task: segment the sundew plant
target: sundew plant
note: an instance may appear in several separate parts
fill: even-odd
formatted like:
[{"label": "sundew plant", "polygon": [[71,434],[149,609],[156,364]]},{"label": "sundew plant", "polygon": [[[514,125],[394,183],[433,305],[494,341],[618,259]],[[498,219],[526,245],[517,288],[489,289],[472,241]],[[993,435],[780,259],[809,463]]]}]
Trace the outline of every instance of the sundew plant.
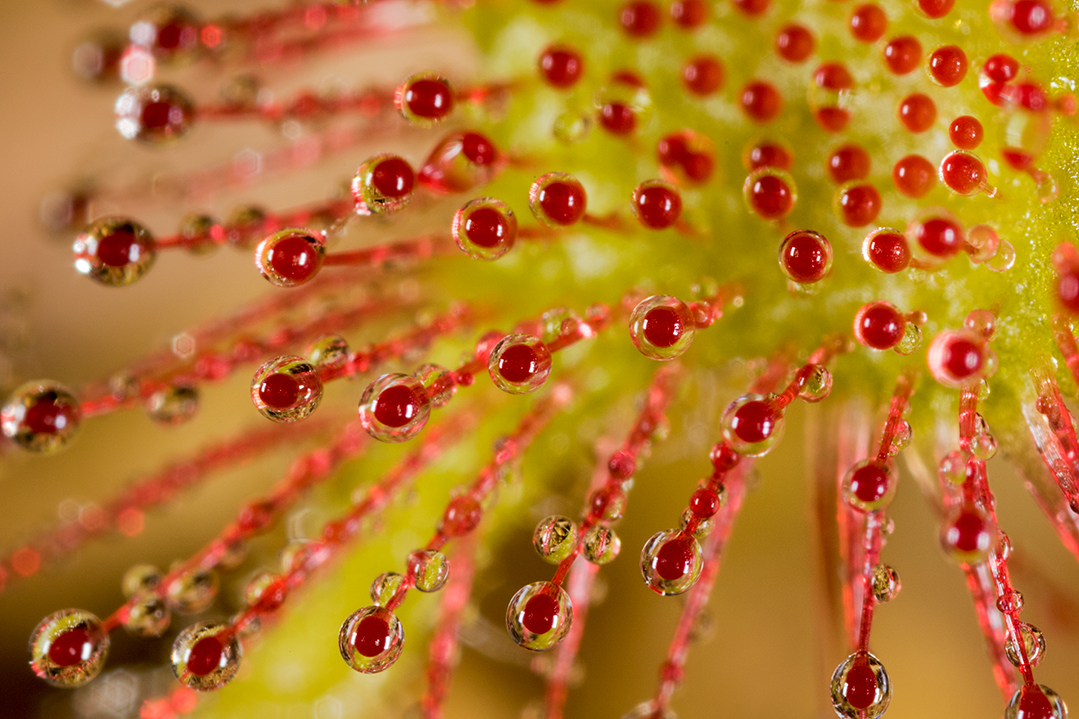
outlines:
[{"label": "sundew plant", "polygon": [[[43,93],[35,172],[38,226],[8,238],[18,248],[0,312],[0,494],[5,522],[0,564],[4,676],[17,717],[523,717],[950,716],[1063,719],[1078,683],[1079,442],[1071,409],[1079,384],[1077,219],[1079,16],[1070,4],[1045,0],[812,0],[518,0],[156,4],[76,1],[11,12],[11,42],[64,48],[32,92]],[[16,131],[3,138],[14,158],[27,154]]]}]

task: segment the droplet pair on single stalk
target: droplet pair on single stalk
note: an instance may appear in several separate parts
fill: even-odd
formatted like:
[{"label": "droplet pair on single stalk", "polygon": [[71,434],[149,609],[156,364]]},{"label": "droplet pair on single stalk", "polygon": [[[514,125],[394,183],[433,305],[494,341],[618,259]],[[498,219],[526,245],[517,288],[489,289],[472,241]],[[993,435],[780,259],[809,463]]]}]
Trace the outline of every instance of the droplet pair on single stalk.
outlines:
[{"label": "droplet pair on single stalk", "polygon": [[[652,590],[662,595],[682,594],[695,584],[703,568],[703,554],[698,539],[712,530],[711,518],[720,510],[722,494],[705,486],[694,493],[687,513],[683,515],[683,526],[679,529],[660,532],[652,536],[642,549],[640,566],[644,579]],[[713,461],[718,471],[726,472],[736,466],[740,457],[761,457],[777,445],[783,434],[785,408],[776,395],[747,394],[736,399],[726,408],[720,422],[724,439],[713,451]],[[806,401],[815,402],[824,399],[831,390],[831,375],[824,366],[814,365],[799,370],[805,373],[799,388],[799,396]],[[697,528],[692,534],[685,528],[691,524]]]},{"label": "droplet pair on single stalk", "polygon": [[408,560],[408,577],[391,572],[380,574],[371,585],[370,594],[374,604],[356,611],[345,620],[339,632],[339,650],[346,663],[357,672],[368,674],[381,672],[396,662],[402,651],[405,639],[403,626],[394,613],[386,605],[404,589],[406,581],[414,588],[425,593],[437,592],[444,587],[449,577],[450,563],[443,553],[435,550],[420,549],[410,553]]}]

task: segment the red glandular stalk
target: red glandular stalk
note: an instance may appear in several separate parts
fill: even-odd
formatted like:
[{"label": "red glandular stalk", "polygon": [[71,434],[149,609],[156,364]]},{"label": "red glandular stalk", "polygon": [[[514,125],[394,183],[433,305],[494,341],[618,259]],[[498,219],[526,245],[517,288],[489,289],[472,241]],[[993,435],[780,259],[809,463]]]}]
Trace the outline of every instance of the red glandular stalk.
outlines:
[{"label": "red glandular stalk", "polygon": [[465,539],[451,558],[453,570],[444,590],[435,631],[430,641],[425,690],[419,704],[426,719],[440,719],[443,714],[443,706],[455,666],[459,643],[457,634],[470,597],[475,570],[474,554],[478,541]]},{"label": "red glandular stalk", "polygon": [[[286,508],[292,505],[315,485],[329,478],[341,463],[358,455],[367,445],[366,437],[357,423],[351,422],[341,430],[330,444],[307,453],[294,460],[286,475],[274,490],[263,499],[251,502],[238,513],[236,521],[226,527],[212,540],[194,555],[166,574],[150,591],[159,597],[164,597],[174,582],[197,570],[212,570],[239,544],[270,529]],[[134,597],[110,615],[103,623],[107,632],[123,624],[127,613],[145,594]]]},{"label": "red glandular stalk", "polygon": [[[711,451],[715,471],[704,483],[704,489],[716,490],[722,488],[724,499],[714,516],[708,518],[714,525],[705,543],[703,566],[700,577],[690,590],[669,646],[666,660],[660,668],[658,685],[654,697],[648,704],[653,716],[664,716],[674,691],[681,683],[689,649],[694,640],[694,633],[709,599],[722,559],[723,553],[745,498],[746,478],[752,470],[753,459],[738,460],[722,441]],[[751,391],[756,394],[766,394],[772,390],[788,370],[789,364],[779,357],[766,364],[763,372],[752,385]],[[827,345],[814,352],[811,359],[823,365],[831,359],[833,346]],[[692,532],[694,523],[701,519],[691,506],[691,519],[683,531]]]},{"label": "red glandular stalk", "polygon": [[356,280],[355,271],[324,278],[286,294],[274,294],[222,319],[215,320],[174,337],[170,347],[150,355],[115,374],[110,380],[89,385],[80,392],[84,416],[93,416],[133,405],[136,400],[145,400],[156,391],[181,382],[188,383],[224,378],[239,364],[253,363],[283,349],[325,334],[359,326],[363,322],[406,307],[412,304],[392,295],[375,294],[372,298],[365,293],[357,299],[344,302],[342,307],[323,311],[304,321],[289,321],[296,308],[318,298],[335,294],[343,295]]},{"label": "red glandular stalk", "polygon": [[[1032,657],[1028,655],[1027,637],[1032,631],[1018,618],[1023,605],[1022,596],[1012,587],[1006,559],[1011,550],[1010,540],[1000,531],[995,509],[995,499],[989,487],[985,461],[976,446],[989,436],[983,418],[977,413],[978,397],[976,389],[969,388],[962,391],[959,419],[961,449],[966,453],[965,475],[958,494],[952,487],[944,486],[945,509],[952,510],[952,519],[944,537],[946,544],[969,551],[959,555],[975,604],[976,610],[994,662],[994,675],[1004,696],[1011,697],[1018,691],[1033,691],[1034,683]],[[942,471],[942,484],[947,482]]]},{"label": "red glandular stalk", "polygon": [[245,430],[232,438],[203,448],[191,457],[172,461],[163,469],[133,482],[117,496],[98,505],[83,508],[79,518],[66,521],[29,539],[0,559],[0,592],[16,578],[31,576],[45,566],[79,549],[94,539],[114,533],[133,538],[143,530],[146,511],[171,501],[180,493],[207,481],[216,473],[258,457],[276,448],[308,440],[325,432],[327,424],[317,420],[294,427],[276,427]]},{"label": "red glandular stalk", "polygon": [[[261,591],[248,595],[248,607],[232,617],[220,630],[224,641],[236,637],[245,638],[262,627],[264,618],[276,614],[292,594],[303,587],[314,571],[327,564],[350,545],[361,531],[364,522],[383,510],[414,482],[417,476],[465,436],[476,420],[472,414],[460,414],[445,425],[430,432],[415,450],[407,455],[393,467],[376,483],[365,490],[345,513],[325,523],[318,538],[310,542],[294,557],[282,563],[282,574],[269,576]],[[199,696],[186,687],[170,693],[167,699],[153,698],[144,702],[140,716],[170,716],[178,700],[183,702],[184,708],[175,710],[181,713],[193,710]],[[471,573],[465,568],[464,585],[458,585],[458,594],[451,600],[459,603],[455,611],[459,614],[461,607],[461,590],[467,596]],[[174,572],[162,579],[159,586],[164,586]]]},{"label": "red glandular stalk", "polygon": [[[620,541],[612,532],[604,541],[603,554],[585,562],[577,562],[591,528],[622,515],[627,495],[622,484],[637,471],[639,457],[649,449],[657,428],[666,421],[665,411],[672,399],[681,370],[678,366],[667,366],[657,370],[645,395],[645,403],[619,450],[605,459],[599,467],[583,511],[583,517],[577,528],[574,547],[568,556],[559,563],[551,583],[558,588],[568,581],[568,593],[574,610],[573,623],[564,639],[558,644],[546,675],[545,712],[547,719],[561,719],[568,691],[568,680],[582,640],[596,576],[602,564],[615,558]],[[608,548],[611,541],[617,545],[613,551]]]},{"label": "red glandular stalk", "polygon": [[[463,537],[474,530],[482,515],[482,508],[497,487],[509,464],[518,459],[544,428],[572,399],[573,391],[567,383],[554,386],[550,395],[540,399],[520,421],[514,431],[501,442],[490,462],[480,471],[477,479],[449,503],[442,522],[424,548],[428,550],[440,551],[453,539]],[[412,580],[410,576],[387,603],[386,608],[392,611],[404,601]],[[468,521],[456,524],[452,519],[457,509],[456,505],[468,504]]]}]

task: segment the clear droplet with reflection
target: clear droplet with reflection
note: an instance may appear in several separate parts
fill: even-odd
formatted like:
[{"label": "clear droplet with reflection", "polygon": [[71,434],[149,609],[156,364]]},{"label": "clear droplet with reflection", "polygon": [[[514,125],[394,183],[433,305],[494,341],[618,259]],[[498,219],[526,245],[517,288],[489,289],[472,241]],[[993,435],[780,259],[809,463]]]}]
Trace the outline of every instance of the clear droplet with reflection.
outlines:
[{"label": "clear droplet with reflection", "polygon": [[438,364],[428,363],[419,367],[412,375],[419,381],[427,391],[430,398],[432,408],[440,408],[448,404],[456,392],[457,386],[453,378],[452,371]]},{"label": "clear droplet with reflection", "polygon": [[129,598],[139,593],[155,589],[164,577],[164,573],[155,566],[146,564],[137,564],[129,568],[124,574],[121,580],[121,587],[123,595]]},{"label": "clear droplet with reflection", "polygon": [[374,603],[381,606],[385,606],[400,589],[403,586],[405,578],[402,574],[395,572],[383,572],[377,576],[370,586],[369,595]]},{"label": "clear droplet with reflection", "polygon": [[438,591],[444,587],[449,576],[450,564],[446,556],[441,551],[426,549],[420,549],[411,553],[407,560],[408,573],[413,582],[413,586],[419,591],[428,593]]},{"label": "clear droplet with reflection", "polygon": [[343,338],[337,335],[325,335],[315,340],[307,347],[306,356],[317,368],[338,369],[344,367],[348,362],[350,354],[350,348],[348,342]]},{"label": "clear droplet with reflection", "polygon": [[576,524],[568,517],[553,515],[545,518],[538,523],[533,533],[533,544],[538,554],[548,563],[557,564],[569,556],[576,547],[578,531]]},{"label": "clear droplet with reflection", "polygon": [[830,395],[833,383],[832,373],[823,365],[813,365],[812,369],[807,376],[798,396],[804,401],[814,403],[822,401]]},{"label": "clear droplet with reflection", "polygon": [[190,420],[197,414],[199,406],[199,392],[197,388],[189,384],[171,383],[153,392],[146,400],[145,409],[150,419],[160,424],[175,426],[182,424]]},{"label": "clear droplet with reflection", "polygon": [[[1045,656],[1046,648],[1046,641],[1040,629],[1029,623],[1020,621],[1018,623],[1027,660],[1031,666],[1037,666]],[[1009,662],[1018,667],[1021,663],[1021,652],[1013,634],[1009,630],[1005,644],[1005,652]]]},{"label": "clear droplet with reflection", "polygon": [[198,568],[184,573],[172,581],[166,589],[166,598],[171,609],[179,614],[188,615],[200,613],[212,605],[217,596],[219,585],[218,575],[212,570]]},{"label": "clear droplet with reflection", "polygon": [[123,625],[126,631],[133,636],[141,638],[153,638],[160,637],[169,628],[171,621],[171,612],[165,599],[151,592],[138,593],[131,599],[123,619]]},{"label": "clear droplet with reflection", "polygon": [[887,602],[893,600],[899,593],[901,589],[901,583],[897,571],[889,565],[881,563],[874,567],[871,578],[871,587],[872,593],[877,602]]},{"label": "clear droplet with reflection", "polygon": [[587,530],[583,537],[582,553],[586,560],[594,564],[601,565],[607,564],[617,558],[621,548],[621,540],[612,528],[601,525],[594,525]]}]

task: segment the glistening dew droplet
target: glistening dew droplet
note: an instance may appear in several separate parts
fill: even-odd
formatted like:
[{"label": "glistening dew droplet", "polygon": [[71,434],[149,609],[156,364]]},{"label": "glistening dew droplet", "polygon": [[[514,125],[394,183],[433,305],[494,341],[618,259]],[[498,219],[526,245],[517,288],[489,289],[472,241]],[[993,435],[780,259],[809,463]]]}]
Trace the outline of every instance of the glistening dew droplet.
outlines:
[{"label": "glistening dew droplet", "polygon": [[149,144],[160,145],[178,140],[190,131],[195,117],[193,102],[180,90],[170,85],[160,84],[150,84],[130,87],[117,99],[115,106],[116,128],[124,138],[132,139]]},{"label": "glistening dew droplet", "polygon": [[38,380],[26,383],[16,388],[0,410],[0,427],[5,437],[24,449],[38,453],[51,453],[68,446],[77,434],[82,414],[79,403],[67,389],[55,382]]},{"label": "glistening dew droplet", "polygon": [[506,624],[511,637],[519,646],[532,651],[543,651],[551,648],[561,642],[569,631],[573,618],[573,610],[569,595],[560,587],[550,582],[540,581],[525,586],[518,591],[509,602],[506,615]]},{"label": "glistening dew droplet", "polygon": [[200,40],[200,33],[203,23],[191,10],[183,6],[169,3],[160,3],[149,7],[142,11],[130,28],[129,35],[132,43],[149,51],[157,61],[166,66],[181,65],[196,60],[203,50]]},{"label": "glistening dew droplet", "polygon": [[901,589],[900,577],[894,568],[886,564],[878,564],[873,569],[871,580],[871,588],[874,599],[878,602],[889,602],[897,597]]},{"label": "glistening dew droplet", "polygon": [[582,553],[586,560],[594,564],[601,565],[606,564],[617,558],[621,548],[621,540],[612,528],[601,525],[594,525],[587,530],[582,538],[583,546]]},{"label": "glistening dew droplet", "polygon": [[225,227],[212,216],[199,213],[190,213],[181,218],[178,230],[178,234],[182,240],[184,246],[192,255],[207,255],[215,251],[224,243],[225,235]]},{"label": "glistening dew droplet", "polygon": [[908,356],[913,354],[921,348],[923,337],[921,327],[913,322],[908,320],[905,324],[902,337],[893,349],[898,354],[904,356]]},{"label": "glistening dew droplet", "polygon": [[561,172],[552,172],[539,177],[532,185],[529,192],[529,205],[534,216],[543,224],[555,227],[562,227],[575,224],[584,217],[587,203],[587,195],[582,184],[574,176]]},{"label": "glistening dew droplet", "polygon": [[889,303],[882,301],[876,301],[862,306],[856,314],[853,327],[856,339],[862,344],[873,349],[884,350],[895,348],[903,338],[907,322],[900,311]]},{"label": "glistening dew droplet", "polygon": [[[1034,625],[1020,621],[1018,624],[1026,659],[1031,666],[1037,666],[1045,656],[1046,648],[1046,641],[1043,633]],[[1018,667],[1022,662],[1022,655],[1014,633],[1008,630],[1005,645],[1005,653],[1010,663]]]},{"label": "glistening dew droplet", "polygon": [[426,389],[415,377],[401,374],[385,374],[378,378],[367,387],[360,401],[359,414],[361,425],[375,439],[390,443],[406,441],[419,433],[425,425],[430,415],[431,401]]},{"label": "glistening dew droplet", "polygon": [[906,235],[915,256],[931,267],[939,266],[964,249],[966,237],[962,226],[951,214],[944,211],[927,210],[919,213],[907,224]]},{"label": "glistening dew droplet", "polygon": [[550,374],[552,366],[551,354],[546,344],[536,337],[524,334],[510,334],[498,342],[491,352],[488,362],[488,371],[493,382],[501,389],[512,394],[524,394],[532,392],[542,386]]},{"label": "glistening dew droplet", "polygon": [[598,126],[610,134],[619,137],[632,135],[648,122],[654,109],[650,92],[637,77],[629,77],[623,73],[616,73],[607,84],[602,86],[596,91],[594,104],[597,109],[596,120]]},{"label": "glistening dew droplet", "polygon": [[1006,708],[1004,714],[1004,719],[1067,719],[1067,709],[1061,697],[1054,691],[1045,685],[1037,684],[1027,684],[1016,690]]},{"label": "glistening dew droplet", "polygon": [[765,220],[778,220],[787,216],[793,209],[797,201],[797,190],[793,179],[789,173],[773,167],[763,167],[749,174],[743,185],[743,195],[747,208],[752,212]]},{"label": "glistening dew droplet", "polygon": [[268,361],[257,369],[251,383],[251,398],[255,406],[263,416],[274,421],[286,423],[300,420],[311,414],[318,406],[322,398],[323,386],[319,373],[314,364],[302,357],[286,355]]},{"label": "glistening dew droplet", "polygon": [[584,60],[576,49],[568,45],[560,44],[555,44],[544,49],[539,58],[538,67],[541,76],[550,85],[561,90],[567,89],[576,84],[583,74],[584,70]]},{"label": "glistening dew droplet", "polygon": [[779,264],[785,275],[793,282],[800,284],[813,284],[823,279],[830,273],[832,262],[832,248],[825,236],[811,230],[796,230],[785,237],[779,247]]},{"label": "glistening dew droplet", "polygon": [[385,606],[394,596],[404,584],[405,578],[402,574],[395,572],[383,572],[374,579],[369,589],[369,594],[373,602],[380,606]]},{"label": "glistening dew droplet", "polygon": [[368,606],[355,612],[347,618],[340,629],[338,645],[342,656],[351,668],[361,673],[369,674],[381,672],[393,664],[399,656],[403,647],[404,637],[403,627],[393,612],[380,606]]},{"label": "glistening dew droplet", "polygon": [[325,241],[322,235],[303,228],[289,228],[274,233],[260,242],[255,251],[255,264],[262,276],[272,284],[279,287],[295,287],[303,284],[314,278],[320,269],[325,255]]},{"label": "glistening dew droplet", "polygon": [[169,628],[171,621],[171,612],[165,599],[151,592],[137,594],[133,597],[123,619],[123,625],[126,631],[133,636],[141,638],[152,638],[161,636]]},{"label": "glistening dew droplet", "polygon": [[145,407],[148,417],[159,424],[168,425],[180,425],[190,420],[197,414],[199,405],[199,391],[195,386],[183,383],[170,383],[165,386],[154,391],[145,401]]},{"label": "glistening dew droplet", "polygon": [[239,669],[242,657],[242,646],[227,624],[205,621],[188,626],[175,639],[170,656],[173,673],[182,684],[198,691],[207,691],[221,688],[233,679]]},{"label": "glistening dew droplet", "polygon": [[478,187],[492,180],[507,161],[487,136],[476,132],[453,132],[444,138],[430,153],[417,174],[417,180],[426,187],[438,193],[463,193]]},{"label": "glistening dew droplet", "polygon": [[305,353],[309,361],[319,369],[340,369],[347,365],[350,355],[350,348],[347,340],[337,335],[325,335],[313,341],[307,348]]},{"label": "glistening dew droplet", "polygon": [[832,373],[824,365],[812,365],[799,391],[799,398],[807,402],[814,403],[823,401],[830,395],[833,383]]},{"label": "glistening dew droplet", "polygon": [[152,267],[156,259],[156,243],[150,232],[138,222],[123,217],[107,216],[96,220],[77,236],[73,245],[75,270],[103,285],[117,287],[129,285],[144,276]]},{"label": "glistening dew droplet", "polygon": [[655,534],[646,543],[642,549],[640,563],[642,574],[649,587],[657,593],[666,596],[684,593],[695,584],[703,567],[703,559],[701,547],[695,538],[679,530],[670,530]]},{"label": "glistening dew droplet", "polygon": [[518,227],[516,216],[502,200],[486,197],[472,200],[459,209],[454,216],[451,228],[453,238],[460,249],[472,258],[489,261],[497,259],[513,248],[517,237]]},{"label": "glistening dew droplet", "polygon": [[983,461],[989,460],[996,454],[997,448],[997,442],[994,436],[987,432],[980,432],[970,439],[970,450],[972,455],[976,458]]},{"label": "glistening dew droplet", "polygon": [[413,375],[423,386],[429,395],[432,408],[440,408],[448,404],[456,392],[457,386],[451,371],[443,366],[431,363],[427,363],[419,367]]},{"label": "glistening dew droplet", "polygon": [[977,385],[984,377],[988,377],[993,366],[992,353],[983,337],[971,330],[964,328],[959,330],[942,332],[935,337],[929,347],[927,361],[934,379],[945,386],[952,388],[961,388]]},{"label": "glistening dew droplet", "polygon": [[894,471],[890,464],[873,459],[867,459],[859,462],[850,468],[844,478],[842,485],[843,498],[853,508],[863,513],[884,510],[895,496],[896,486]]},{"label": "glistening dew droplet", "polygon": [[257,574],[248,582],[244,590],[244,600],[248,607],[256,608],[263,612],[269,612],[276,611],[284,602],[288,594],[288,588],[285,578],[270,572],[263,571]]},{"label": "glistening dew droplet", "polygon": [[783,412],[774,402],[772,397],[756,394],[747,394],[734,400],[725,410],[720,421],[724,438],[736,452],[745,456],[758,457],[768,453],[778,442],[782,436],[784,424]]},{"label": "glistening dew droplet", "polygon": [[244,204],[236,206],[229,214],[226,223],[227,229],[227,240],[230,245],[243,249],[252,248],[263,239],[270,224],[270,218],[268,212],[262,206],[251,204]]},{"label": "glistening dew droplet", "polygon": [[121,589],[124,596],[129,598],[142,592],[155,589],[165,575],[161,570],[154,566],[146,564],[137,564],[129,568],[124,574],[121,580]]},{"label": "glistening dew droplet", "polygon": [[691,311],[687,305],[678,298],[666,295],[656,295],[647,298],[638,303],[631,314],[629,324],[630,336],[636,348],[648,358],[661,361],[667,361],[677,358],[687,350],[693,341],[696,324]]},{"label": "glistening dew droplet", "polygon": [[675,225],[681,215],[683,205],[681,197],[676,188],[664,181],[653,179],[641,183],[634,190],[631,200],[631,207],[639,222],[648,229],[657,230],[665,229]]},{"label": "glistening dew droplet", "polygon": [[455,104],[454,93],[448,81],[436,73],[426,72],[413,75],[395,91],[395,103],[402,116],[412,124],[421,127],[430,127],[448,117]]},{"label": "glistening dew droplet", "polygon": [[843,661],[835,670],[831,679],[831,695],[833,707],[838,715],[847,719],[875,719],[884,714],[890,702],[891,690],[889,678],[883,666],[875,656],[867,652],[856,652]]},{"label": "glistening dew droplet", "polygon": [[73,687],[82,685],[94,678],[100,671],[105,662],[109,646],[109,638],[98,618],[88,612],[76,609],[68,609],[49,615],[36,626],[30,638],[31,669],[37,676],[58,687]]},{"label": "glistening dew droplet", "polygon": [[862,255],[866,262],[876,269],[887,274],[894,274],[900,272],[909,266],[911,259],[911,252],[905,235],[895,230],[887,228],[879,228],[866,235],[862,247]]},{"label": "glistening dew droplet", "polygon": [[411,579],[414,587],[420,591],[430,593],[442,589],[449,577],[450,567],[449,561],[443,553],[436,550],[420,549],[411,553],[407,560],[408,575]]},{"label": "glistening dew droplet", "polygon": [[946,554],[955,562],[962,565],[975,564],[985,560],[997,541],[997,530],[985,512],[971,504],[954,510],[945,520],[941,528],[941,542]]},{"label": "glistening dew droplet", "polygon": [[569,556],[574,550],[577,544],[578,530],[576,525],[571,519],[561,516],[549,516],[538,522],[533,535],[533,545],[541,558],[552,564],[558,564]]},{"label": "glistening dew droplet", "polygon": [[966,468],[967,460],[965,456],[957,450],[953,450],[941,459],[938,469],[943,479],[953,484],[962,484],[966,479]]},{"label": "glistening dew droplet", "polygon": [[186,572],[170,582],[166,589],[166,595],[170,608],[177,613],[187,615],[200,613],[212,605],[217,596],[219,585],[218,575],[213,570],[197,568]]},{"label": "glistening dew droplet", "polygon": [[383,153],[375,156],[361,164],[351,184],[351,189],[356,214],[363,216],[378,214],[390,214],[398,212],[408,205],[413,197],[415,184],[415,174],[410,165],[402,158],[396,155]]},{"label": "glistening dew droplet", "polygon": [[708,536],[714,528],[715,523],[713,517],[702,517],[694,513],[692,508],[688,507],[682,511],[679,520],[679,527],[684,532],[691,532],[690,527],[693,526],[692,534],[696,539],[701,540]]}]

